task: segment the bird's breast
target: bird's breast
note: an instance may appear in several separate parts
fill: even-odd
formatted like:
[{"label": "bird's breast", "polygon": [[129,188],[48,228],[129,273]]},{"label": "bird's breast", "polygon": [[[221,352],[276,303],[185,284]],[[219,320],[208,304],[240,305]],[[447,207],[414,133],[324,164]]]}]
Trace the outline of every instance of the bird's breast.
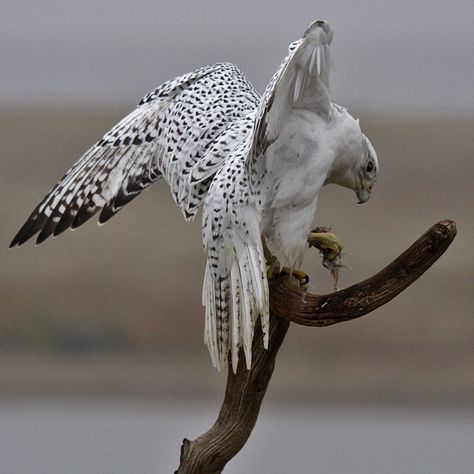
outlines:
[{"label": "bird's breast", "polygon": [[264,183],[266,200],[265,207],[274,209],[283,207],[296,208],[301,208],[312,204],[323,184],[330,166],[330,160],[326,149],[323,130],[324,125],[319,116],[307,111],[293,111],[284,122],[276,140],[267,150],[265,158],[266,169]]},{"label": "bird's breast", "polygon": [[306,239],[311,227],[316,207],[318,194],[325,180],[331,164],[330,153],[325,140],[325,124],[320,123],[322,119],[307,111],[299,111],[291,113],[284,122],[274,143],[268,148],[264,157],[265,168],[264,175],[258,194],[258,202],[261,212],[261,231],[268,241],[274,254],[283,262],[292,267],[298,267],[307,246]]}]

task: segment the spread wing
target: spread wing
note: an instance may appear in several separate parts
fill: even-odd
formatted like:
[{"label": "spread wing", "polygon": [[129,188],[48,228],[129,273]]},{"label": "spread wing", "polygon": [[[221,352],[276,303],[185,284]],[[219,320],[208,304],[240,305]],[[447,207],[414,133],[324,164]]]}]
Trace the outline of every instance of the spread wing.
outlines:
[{"label": "spread wing", "polygon": [[39,232],[37,244],[52,235],[57,236],[67,229],[78,227],[101,210],[99,220],[102,224],[161,176],[169,183],[175,200],[187,219],[194,217],[210,184],[210,179],[226,157],[226,149],[219,145],[219,136],[231,133],[234,122],[255,109],[258,103],[258,95],[237,67],[227,62],[205,67],[167,82],[143,98],[136,109],[105,134],[103,138],[90,148],[45,197],[37,207],[13,240],[10,246],[20,245]]},{"label": "spread wing", "polygon": [[302,39],[293,42],[289,48],[289,53],[276,72],[265,90],[256,113],[256,127],[249,162],[250,168],[256,166],[262,172],[265,166],[263,157],[267,149],[276,139],[282,124],[291,109],[307,109],[318,113],[323,116],[327,116],[330,112],[332,105],[329,88],[329,76],[332,65],[329,52],[329,46],[333,37],[333,31],[327,22],[320,20],[316,20],[307,29]]},{"label": "spread wing", "polygon": [[104,222],[158,178],[163,177],[169,184],[175,200],[187,218],[193,218],[204,198],[203,227],[203,241],[208,256],[203,292],[203,301],[206,307],[205,339],[215,366],[224,367],[230,349],[235,372],[240,346],[244,351],[248,368],[251,362],[251,350],[255,321],[261,316],[265,348],[268,344],[269,295],[265,261],[260,232],[261,223],[253,185],[265,172],[268,147],[274,142],[289,111],[295,108],[312,109],[323,116],[330,114],[332,105],[329,93],[329,47],[333,32],[325,21],[315,21],[302,38],[291,45],[289,54],[275,74],[261,99],[237,68],[230,64],[216,64],[167,82],[146,96],[134,111],[120,122],[83,156],[41,202],[12,242],[11,246],[20,245],[39,232],[37,242],[41,242],[51,235],[58,235],[69,227],[77,227],[101,209],[100,222]]}]

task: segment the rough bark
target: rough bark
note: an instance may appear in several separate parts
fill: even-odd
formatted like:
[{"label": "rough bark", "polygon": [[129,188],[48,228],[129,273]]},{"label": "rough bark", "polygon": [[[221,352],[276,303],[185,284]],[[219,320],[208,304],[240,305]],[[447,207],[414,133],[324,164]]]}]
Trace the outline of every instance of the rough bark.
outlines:
[{"label": "rough bark", "polygon": [[271,315],[270,323],[269,346],[268,350],[263,349],[261,325],[257,323],[252,349],[252,365],[249,371],[246,367],[244,354],[240,353],[237,370],[234,375],[229,361],[226,390],[223,404],[217,419],[213,426],[205,433],[193,441],[184,439],[181,451],[181,463],[175,474],[185,474],[195,473],[216,474],[222,472],[227,462],[239,452],[249,437],[257,420],[259,410],[273,371],[277,353],[284,339],[290,323],[284,319]]},{"label": "rough bark", "polygon": [[325,326],[357,318],[367,314],[391,300],[422,275],[447,249],[456,235],[456,226],[453,221],[445,220],[434,225],[400,256],[377,274],[363,281],[345,289],[328,295],[315,295],[306,292],[299,287],[295,280],[288,276],[275,279],[270,283],[271,305],[269,350],[263,349],[261,326],[257,324],[252,350],[253,358],[251,370],[246,369],[243,355],[241,352],[236,374],[233,373],[229,363],[226,392],[220,412],[214,425],[205,433],[193,441],[185,439],[181,449],[180,465],[175,474],[216,474],[221,473],[228,461],[238,453],[249,437],[257,420],[260,408],[274,368],[276,356],[287,332],[290,321],[307,326]]}]

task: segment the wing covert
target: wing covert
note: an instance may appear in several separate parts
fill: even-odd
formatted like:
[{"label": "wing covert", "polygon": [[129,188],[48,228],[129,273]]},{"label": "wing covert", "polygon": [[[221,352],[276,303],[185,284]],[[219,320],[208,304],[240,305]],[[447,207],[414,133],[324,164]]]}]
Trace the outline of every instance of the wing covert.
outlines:
[{"label": "wing covert", "polygon": [[[37,244],[52,235],[56,236],[70,228],[77,228],[101,210],[99,222],[104,223],[157,179],[163,177],[169,184],[174,198],[187,219],[194,217],[210,183],[203,182],[190,191],[188,175],[222,133],[235,121],[256,108],[259,96],[237,67],[228,63],[219,63],[199,69],[193,72],[166,82],[143,98],[135,110],[124,118],[91,147],[44,198],[15,237],[10,246],[20,245],[39,232]],[[216,171],[225,158],[225,153],[212,161],[212,172]]]}]

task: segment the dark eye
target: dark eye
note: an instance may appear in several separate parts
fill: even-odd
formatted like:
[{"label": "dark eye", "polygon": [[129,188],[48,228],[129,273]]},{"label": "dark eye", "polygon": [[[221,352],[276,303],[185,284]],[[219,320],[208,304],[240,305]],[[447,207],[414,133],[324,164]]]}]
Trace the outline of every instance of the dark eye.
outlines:
[{"label": "dark eye", "polygon": [[374,163],[373,161],[369,161],[367,165],[366,170],[369,174],[371,172],[374,170]]}]

